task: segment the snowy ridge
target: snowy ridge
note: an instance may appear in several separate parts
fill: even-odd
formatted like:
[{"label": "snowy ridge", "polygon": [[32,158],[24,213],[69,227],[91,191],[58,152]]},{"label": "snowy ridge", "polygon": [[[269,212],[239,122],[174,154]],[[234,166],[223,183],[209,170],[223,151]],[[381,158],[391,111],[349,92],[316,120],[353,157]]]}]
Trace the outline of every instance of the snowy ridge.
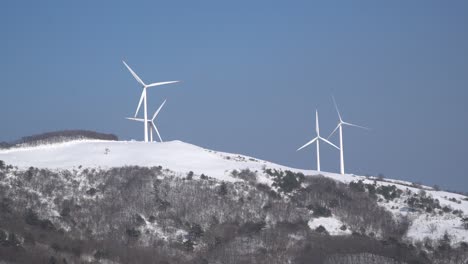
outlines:
[{"label": "snowy ridge", "polygon": [[[78,140],[70,142],[38,146],[0,150],[0,160],[23,169],[33,167],[54,169],[107,168],[133,165],[150,167],[155,166],[161,166],[172,171],[176,174],[184,177],[190,170],[199,175],[203,174],[219,180],[233,182],[242,180],[232,176],[232,171],[247,169],[257,172],[259,182],[269,184],[273,183],[271,177],[264,172],[265,168],[280,170],[290,170],[294,172],[301,172],[306,175],[318,175],[318,171],[291,168],[244,155],[213,151],[180,141],[173,141],[161,143],[148,143],[129,141]],[[421,192],[420,188],[412,187],[411,183],[397,180],[385,180],[381,181],[376,178],[351,175],[341,175],[333,173],[319,172],[324,176],[345,183],[361,181],[366,184],[376,184],[376,186],[395,186],[403,192],[402,196],[389,202],[382,198],[378,204],[391,212],[398,219],[406,216],[412,221],[407,234],[408,239],[414,241],[423,241],[426,237],[435,240],[439,239],[446,233],[450,235],[452,244],[463,242],[468,242],[468,231],[461,226],[460,217],[450,213],[446,213],[442,215],[411,211],[405,201],[413,194]],[[437,199],[441,206],[461,211],[465,218],[468,214],[468,201],[466,196],[458,194],[435,190],[423,185],[425,195]],[[342,224],[340,220],[334,217],[313,219],[309,222],[309,226],[314,229],[321,225],[325,227],[331,235],[345,235],[351,232],[340,230]],[[161,233],[155,224],[150,232]]]}]

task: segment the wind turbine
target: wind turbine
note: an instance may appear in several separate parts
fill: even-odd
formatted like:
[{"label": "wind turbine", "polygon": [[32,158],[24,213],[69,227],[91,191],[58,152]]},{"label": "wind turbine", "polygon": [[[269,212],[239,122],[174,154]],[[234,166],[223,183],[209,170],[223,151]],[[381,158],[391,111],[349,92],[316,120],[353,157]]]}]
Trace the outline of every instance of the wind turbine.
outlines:
[{"label": "wind turbine", "polygon": [[138,121],[148,123],[152,125],[152,127],[150,127],[150,142],[153,142],[153,127],[156,132],[160,140],[160,142],[164,142],[163,141],[157,128],[154,122],[155,119],[162,108],[166,102],[166,100],[164,100],[164,101],[161,105],[156,111],[153,116],[151,120],[147,120],[147,122],[144,121],[146,120],[139,118],[126,118],[126,119]]},{"label": "wind turbine", "polygon": [[152,87],[168,84],[180,82],[178,81],[174,81],[160,82],[148,84],[145,84],[137,74],[127,65],[125,61],[122,61],[123,63],[137,81],[139,83],[143,86],[143,91],[142,91],[138,106],[134,117],[136,118],[137,115],[141,105],[144,100],[144,136],[145,142],[148,142],[148,127],[147,106],[147,100],[146,89]]},{"label": "wind turbine", "polygon": [[339,118],[339,122],[337,126],[328,137],[329,139],[339,128],[340,148],[340,172],[342,175],[345,174],[344,161],[343,140],[343,127],[344,125],[351,126],[363,129],[369,130],[369,128],[361,126],[347,122],[343,121],[336,102],[334,96],[332,96],[333,102]]},{"label": "wind turbine", "polygon": [[315,142],[316,142],[317,158],[317,171],[321,172],[320,163],[320,150],[319,141],[321,140],[337,149],[339,149],[338,147],[326,139],[321,137],[320,135],[319,126],[318,112],[316,109],[316,129],[317,137],[316,137],[298,149],[296,150],[298,151],[302,149]]}]

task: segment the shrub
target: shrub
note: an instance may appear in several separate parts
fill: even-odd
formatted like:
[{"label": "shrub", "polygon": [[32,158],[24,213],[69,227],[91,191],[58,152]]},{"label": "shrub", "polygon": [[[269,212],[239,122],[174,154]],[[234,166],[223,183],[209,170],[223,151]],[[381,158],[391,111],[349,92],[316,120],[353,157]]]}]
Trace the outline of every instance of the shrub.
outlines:
[{"label": "shrub", "polygon": [[335,198],[334,198],[330,200],[328,204],[328,205],[330,208],[334,208],[338,206],[339,204],[339,200]]},{"label": "shrub", "polygon": [[204,232],[200,225],[198,224],[192,224],[189,231],[189,240],[193,240],[194,241],[198,239],[203,236]]},{"label": "shrub", "polygon": [[[406,202],[411,208],[424,210],[429,213],[433,212],[434,209],[442,209],[438,200],[426,195],[425,191],[421,190],[418,195],[414,195],[407,199]],[[443,213],[442,210],[441,213]]]},{"label": "shrub", "polygon": [[419,189],[418,195],[422,197],[425,197],[427,195],[426,191],[421,189],[420,191]]},{"label": "shrub", "polygon": [[331,215],[331,210],[330,210],[327,208],[318,204],[313,204],[306,207],[310,210],[313,210],[313,216],[316,217],[330,217]]},{"label": "shrub", "polygon": [[247,168],[248,169],[244,169],[239,172],[240,171],[235,170],[231,173],[233,177],[238,178],[239,178],[250,183],[255,183],[257,180],[257,173],[252,171],[251,170]]},{"label": "shrub", "polygon": [[224,182],[222,182],[218,190],[218,194],[222,196],[228,195],[227,194],[228,192],[226,183]]},{"label": "shrub", "polygon": [[94,196],[97,192],[98,191],[94,188],[90,188],[90,189],[86,191],[86,194],[90,196]]},{"label": "shrub", "polygon": [[464,229],[468,230],[468,217],[466,217],[462,219],[462,224],[464,228]]},{"label": "shrub", "polygon": [[152,215],[151,215],[148,220],[150,223],[154,223],[156,221],[156,217]]},{"label": "shrub", "polygon": [[275,170],[273,171],[267,168],[266,173],[274,177],[273,179],[274,183],[272,185],[275,187],[279,188],[279,190],[285,193],[289,193],[301,187],[301,183],[303,182],[305,178],[304,174],[300,173],[295,173],[291,171],[288,170],[284,172]]},{"label": "shrub", "polygon": [[61,210],[60,215],[60,216],[64,217],[68,217],[69,216],[71,211],[70,207],[65,207]]},{"label": "shrub", "polygon": [[39,226],[41,221],[40,220],[35,212],[29,209],[25,216],[25,222],[30,225],[35,226]]},{"label": "shrub", "polygon": [[464,250],[467,250],[468,248],[468,243],[463,241],[463,242],[460,243],[460,247]]},{"label": "shrub", "polygon": [[1,170],[5,169],[5,162],[2,160],[0,160],[0,169],[3,169]]},{"label": "shrub", "polygon": [[187,174],[186,179],[188,180],[192,180],[194,174],[193,171],[189,171]]},{"label": "shrub", "polygon": [[7,234],[4,230],[0,229],[0,244],[3,244],[7,239]]},{"label": "shrub", "polygon": [[394,185],[388,186],[382,185],[378,187],[377,186],[376,192],[377,194],[381,194],[386,200],[390,200],[390,201],[401,196],[402,192],[400,189],[399,189]]},{"label": "shrub", "polygon": [[280,196],[266,184],[260,183],[259,183],[255,185],[256,189],[260,191],[264,192],[268,194],[270,198],[275,199],[280,199]]},{"label": "shrub", "polygon": [[374,181],[374,184],[365,184],[365,186],[367,190],[371,196],[375,196],[375,195],[377,191],[376,187],[376,183]]},{"label": "shrub", "polygon": [[26,178],[28,181],[32,181],[31,180],[34,174],[35,168],[33,167],[29,167],[29,168],[26,172]]},{"label": "shrub", "polygon": [[138,230],[134,228],[131,228],[126,230],[126,234],[130,237],[137,238],[141,235],[141,232]]},{"label": "shrub", "polygon": [[315,233],[316,232],[323,234],[328,234],[328,230],[327,232],[326,228],[321,225],[320,225],[315,229]]},{"label": "shrub", "polygon": [[356,182],[350,182],[349,185],[350,189],[356,192],[365,192],[365,187],[362,180],[360,180]]},{"label": "shrub", "polygon": [[447,251],[451,249],[451,244],[450,246],[451,240],[450,236],[446,231],[441,239],[440,238],[438,249],[440,251]]},{"label": "shrub", "polygon": [[193,251],[195,244],[192,240],[189,239],[184,242],[183,243],[183,244],[185,250],[190,252]]},{"label": "shrub", "polygon": [[0,204],[0,209],[2,213],[3,214],[7,213],[11,213],[12,211],[12,205],[13,201],[9,198],[4,197],[1,201]]},{"label": "shrub", "polygon": [[164,200],[159,200],[159,205],[158,209],[162,211],[166,211],[171,205],[168,201]]},{"label": "shrub", "polygon": [[136,214],[135,217],[135,221],[137,226],[141,226],[145,224],[146,223],[144,219],[140,214]]},{"label": "shrub", "polygon": [[452,209],[450,207],[446,206],[445,205],[442,209],[442,210],[444,213],[448,213],[452,211]]}]

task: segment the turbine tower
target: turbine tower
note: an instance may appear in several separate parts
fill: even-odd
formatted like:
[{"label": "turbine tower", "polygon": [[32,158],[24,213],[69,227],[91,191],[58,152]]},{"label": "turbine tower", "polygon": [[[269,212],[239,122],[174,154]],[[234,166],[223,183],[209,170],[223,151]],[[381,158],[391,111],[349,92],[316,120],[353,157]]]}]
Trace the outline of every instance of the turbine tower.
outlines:
[{"label": "turbine tower", "polygon": [[333,102],[339,118],[339,122],[337,126],[328,137],[329,139],[339,128],[340,150],[340,174],[344,175],[345,173],[344,161],[343,140],[343,126],[346,125],[355,127],[363,129],[369,130],[369,128],[350,123],[343,121],[336,102],[334,96],[332,96]]},{"label": "turbine tower", "polygon": [[296,150],[298,151],[302,149],[315,142],[316,142],[317,158],[317,171],[321,172],[320,161],[320,150],[319,141],[321,140],[337,149],[339,149],[338,147],[326,139],[321,137],[320,135],[319,126],[318,112],[316,109],[316,129],[317,137],[316,137],[298,149]]},{"label": "turbine tower", "polygon": [[[162,108],[166,102],[166,100],[164,100],[164,101],[161,105],[156,111],[153,116],[151,120],[147,120],[146,124],[147,123],[149,123],[152,127],[148,128],[150,129],[150,142],[153,142],[153,127],[156,132],[160,140],[160,142],[164,142],[163,141],[157,128],[154,122],[155,119]],[[126,119],[138,121],[143,122],[145,122],[145,120],[140,118],[126,118]]]},{"label": "turbine tower", "polygon": [[143,86],[143,88],[139,102],[136,112],[135,113],[135,119],[137,115],[141,105],[144,100],[144,136],[145,142],[148,142],[148,126],[147,105],[147,100],[146,89],[152,87],[168,84],[180,82],[178,81],[174,81],[160,82],[148,84],[145,84],[137,74],[127,65],[125,61],[122,61],[123,63],[137,81],[139,83]]}]

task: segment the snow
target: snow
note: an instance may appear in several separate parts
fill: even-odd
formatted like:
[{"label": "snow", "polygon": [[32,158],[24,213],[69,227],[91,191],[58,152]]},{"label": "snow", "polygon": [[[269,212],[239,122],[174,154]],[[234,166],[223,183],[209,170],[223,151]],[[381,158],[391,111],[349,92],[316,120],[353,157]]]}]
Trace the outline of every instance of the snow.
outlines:
[{"label": "snow", "polygon": [[442,238],[446,232],[449,234],[452,244],[456,244],[463,241],[468,242],[468,231],[463,229],[460,225],[460,219],[452,214],[445,214],[444,216],[440,216],[420,215],[413,219],[413,223],[406,236],[412,238],[412,240],[423,241],[426,237],[433,240],[438,240]]},{"label": "snow", "polygon": [[[105,168],[135,165],[142,166],[159,166],[184,175],[192,170],[195,174],[203,174],[220,180],[231,181],[239,180],[232,177],[231,172],[235,169],[240,170],[248,168],[251,170],[261,172],[264,166],[275,169],[291,169],[286,167],[240,155],[213,151],[180,141],[158,142],[149,143],[130,141],[117,141],[83,140],[35,147],[19,148],[0,151],[0,159],[10,164],[23,168],[33,167],[55,169],[76,169],[80,166],[87,167],[94,167]],[[110,151],[105,155],[106,149]]]},{"label": "snow", "polygon": [[326,229],[329,234],[333,236],[342,235],[350,235],[351,233],[350,229],[342,230],[340,229],[344,224],[339,220],[337,218],[327,217],[322,217],[318,218],[314,218],[312,219],[308,222],[308,226],[314,231],[317,227],[322,226]]},{"label": "snow", "polygon": [[[410,190],[414,193],[421,191],[409,182],[387,179],[380,181],[376,178],[360,176],[349,174],[342,175],[333,173],[296,169],[257,159],[248,156],[215,151],[178,141],[143,143],[145,142],[127,141],[79,140],[69,142],[31,147],[24,147],[5,150],[0,150],[0,160],[23,169],[32,167],[55,169],[65,169],[96,168],[104,169],[108,168],[134,165],[141,166],[161,166],[172,171],[177,176],[184,176],[191,170],[196,175],[204,174],[219,180],[232,182],[241,180],[231,176],[233,170],[249,169],[257,172],[257,181],[270,184],[272,180],[263,172],[265,168],[301,172],[307,175],[320,175],[345,183],[361,180],[365,183],[373,184],[376,179],[376,185],[394,185],[403,191]],[[413,220],[406,237],[411,240],[421,240],[427,237],[436,239],[442,237],[446,230],[453,238],[452,243],[457,243],[461,241],[468,241],[468,230],[462,229],[460,218],[450,213],[442,215],[434,215],[421,212],[408,212],[404,195],[399,199],[388,202],[384,201],[378,203],[392,213],[396,219],[407,216]],[[448,206],[454,209],[461,210],[466,217],[468,213],[468,201],[464,200],[465,196],[437,190],[422,185],[427,195],[439,200],[441,206]],[[331,235],[341,235],[350,231],[343,231],[339,229],[342,225],[341,221],[333,217],[328,218],[316,218],[309,221],[309,226],[314,229],[319,225],[323,225]],[[153,232],[158,233],[158,227],[150,225],[146,226]],[[431,229],[432,224],[437,225],[437,230]],[[449,201],[450,197],[455,199],[460,202]],[[105,154],[107,148],[109,152]]]}]

